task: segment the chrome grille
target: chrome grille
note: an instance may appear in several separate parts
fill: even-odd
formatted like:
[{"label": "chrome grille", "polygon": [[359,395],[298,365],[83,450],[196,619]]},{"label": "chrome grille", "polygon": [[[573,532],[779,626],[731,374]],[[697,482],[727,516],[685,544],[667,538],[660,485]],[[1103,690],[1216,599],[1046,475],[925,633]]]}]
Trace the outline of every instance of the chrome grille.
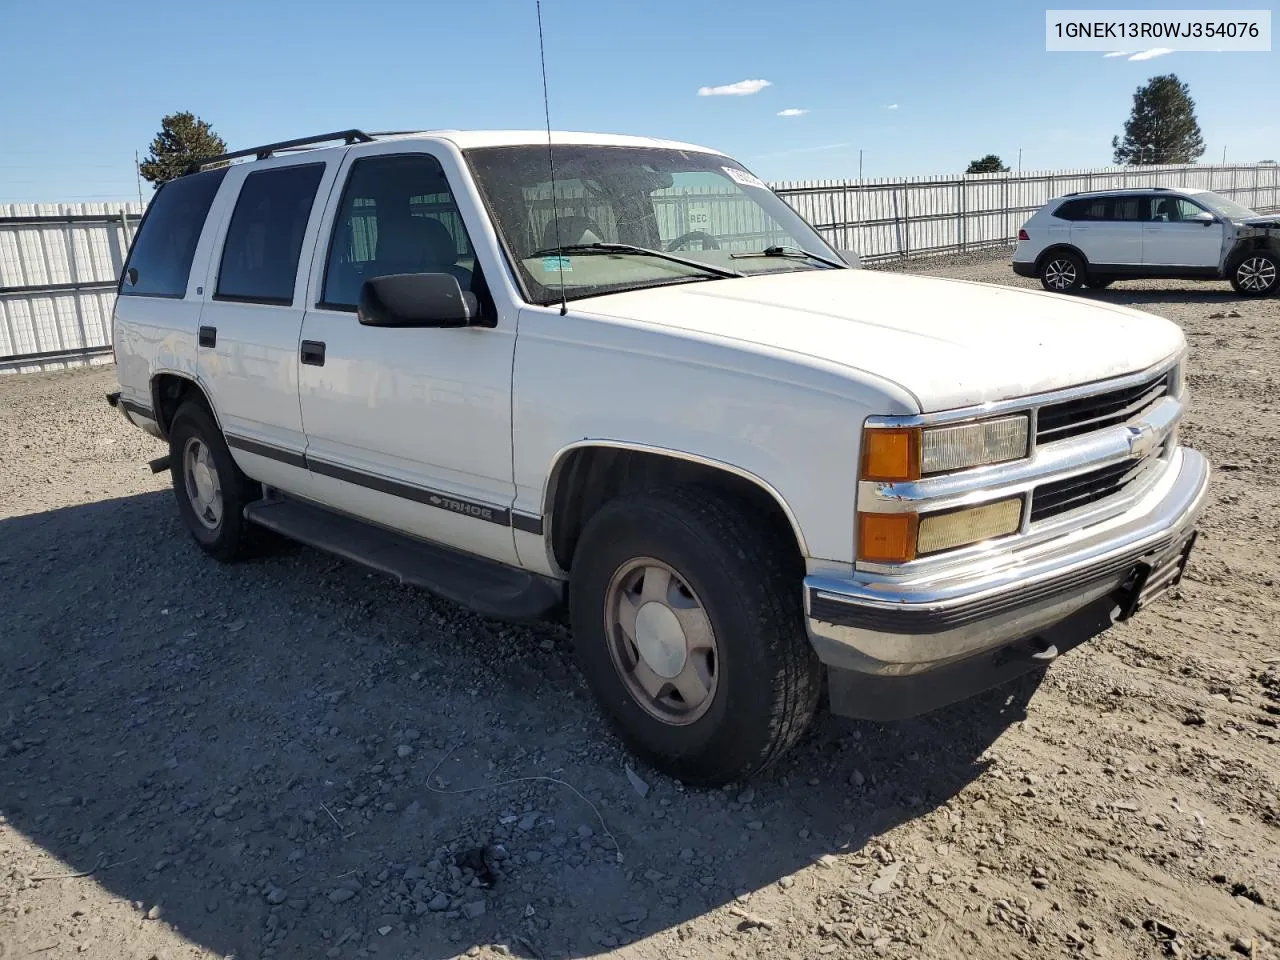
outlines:
[{"label": "chrome grille", "polygon": [[1041,407],[1038,412],[1036,435],[1036,444],[1044,444],[1085,434],[1127,421],[1141,414],[1169,393],[1174,374],[1169,371],[1135,385]]},{"label": "chrome grille", "polygon": [[1030,517],[1032,524],[1103,500],[1121,492],[1148,468],[1159,456],[1153,455],[1140,460],[1129,460],[1109,465],[1067,478],[1037,485],[1033,490]]}]

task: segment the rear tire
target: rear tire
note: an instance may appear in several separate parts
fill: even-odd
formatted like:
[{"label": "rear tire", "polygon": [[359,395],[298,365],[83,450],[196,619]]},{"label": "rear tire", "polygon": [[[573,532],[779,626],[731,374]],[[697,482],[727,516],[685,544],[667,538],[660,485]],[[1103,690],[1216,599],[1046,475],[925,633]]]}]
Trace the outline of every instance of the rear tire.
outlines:
[{"label": "rear tire", "polygon": [[1236,263],[1231,272],[1230,281],[1234,290],[1242,296],[1259,297],[1275,293],[1280,286],[1280,257],[1269,251],[1251,251]]},{"label": "rear tire", "polygon": [[1069,293],[1078,290],[1084,284],[1085,270],[1083,262],[1079,256],[1068,251],[1054,252],[1045,257],[1038,272],[1043,288],[1048,291],[1058,293]]},{"label": "rear tire", "polygon": [[575,552],[570,578],[570,611],[577,657],[588,683],[622,740],[650,765],[689,784],[716,786],[757,774],[779,759],[806,730],[816,710],[821,686],[821,668],[806,635],[799,579],[783,563],[787,547],[761,530],[761,524],[721,497],[697,489],[679,488],[662,493],[626,496],[606,504],[590,519]]},{"label": "rear tire", "polygon": [[259,530],[244,520],[243,511],[246,504],[261,498],[261,486],[248,478],[236,465],[212,415],[203,403],[189,400],[180,407],[169,430],[172,481],[180,515],[194,538],[203,550],[223,562],[234,562],[251,554],[261,541]]}]

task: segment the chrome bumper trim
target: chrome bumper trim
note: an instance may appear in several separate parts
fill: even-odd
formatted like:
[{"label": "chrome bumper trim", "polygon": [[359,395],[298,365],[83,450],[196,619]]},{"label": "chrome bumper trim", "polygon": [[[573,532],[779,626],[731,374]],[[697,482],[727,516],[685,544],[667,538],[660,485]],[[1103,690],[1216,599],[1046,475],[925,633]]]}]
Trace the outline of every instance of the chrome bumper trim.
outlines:
[{"label": "chrome bumper trim", "polygon": [[908,673],[979,652],[1044,629],[1119,586],[1139,560],[1175,550],[1191,532],[1204,505],[1210,467],[1200,454],[1182,447],[1173,454],[1164,478],[1121,518],[1066,534],[1055,540],[905,582],[860,576],[845,580],[816,576],[804,578],[808,630],[821,659],[830,665],[873,672]]}]

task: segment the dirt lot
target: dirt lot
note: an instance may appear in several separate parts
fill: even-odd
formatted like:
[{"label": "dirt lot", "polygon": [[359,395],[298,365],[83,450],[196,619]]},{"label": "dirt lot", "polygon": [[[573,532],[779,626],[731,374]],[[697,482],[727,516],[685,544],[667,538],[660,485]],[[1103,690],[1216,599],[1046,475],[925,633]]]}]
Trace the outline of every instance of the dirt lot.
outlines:
[{"label": "dirt lot", "polygon": [[[1241,302],[1223,285],[1130,283],[1095,295],[1171,317],[1188,331],[1194,404],[1183,437],[1217,465],[1212,504],[1181,593],[1061,659],[1045,676],[913,722],[883,727],[825,719],[774,776],[742,788],[693,792],[640,768],[644,797],[573,668],[561,629],[517,629],[491,622],[300,546],[239,567],[220,566],[199,552],[181,528],[165,481],[145,468],[163,450],[103,404],[112,368],[0,380],[0,957],[206,958],[699,957],[1271,957],[1280,956],[1280,546],[1280,300]],[[1003,260],[976,258],[913,269],[1016,285]]]}]

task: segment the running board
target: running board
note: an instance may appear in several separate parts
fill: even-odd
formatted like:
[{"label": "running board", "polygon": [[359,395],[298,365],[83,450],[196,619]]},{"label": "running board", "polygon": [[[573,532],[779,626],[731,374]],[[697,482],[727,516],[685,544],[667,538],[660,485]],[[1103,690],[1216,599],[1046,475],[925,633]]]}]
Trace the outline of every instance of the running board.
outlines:
[{"label": "running board", "polygon": [[402,583],[423,588],[486,616],[520,622],[539,621],[553,616],[564,600],[564,586],[558,581],[397,533],[376,525],[297,500],[289,499],[262,499],[244,507],[245,519],[289,538],[392,575]]}]

